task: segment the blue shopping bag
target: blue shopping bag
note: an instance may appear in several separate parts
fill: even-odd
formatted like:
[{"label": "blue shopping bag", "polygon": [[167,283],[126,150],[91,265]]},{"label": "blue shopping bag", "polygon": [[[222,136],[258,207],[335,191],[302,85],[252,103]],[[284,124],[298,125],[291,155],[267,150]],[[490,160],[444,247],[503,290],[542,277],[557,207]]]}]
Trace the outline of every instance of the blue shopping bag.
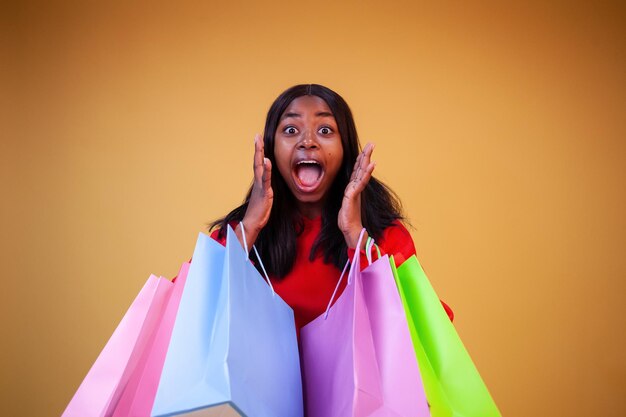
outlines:
[{"label": "blue shopping bag", "polygon": [[226,248],[204,234],[199,236],[185,285],[152,412],[152,416],[168,416],[190,414],[201,415],[237,415],[266,417],[287,416],[299,417],[303,415],[301,377],[293,311],[264,280],[250,261],[232,229],[228,226]]}]

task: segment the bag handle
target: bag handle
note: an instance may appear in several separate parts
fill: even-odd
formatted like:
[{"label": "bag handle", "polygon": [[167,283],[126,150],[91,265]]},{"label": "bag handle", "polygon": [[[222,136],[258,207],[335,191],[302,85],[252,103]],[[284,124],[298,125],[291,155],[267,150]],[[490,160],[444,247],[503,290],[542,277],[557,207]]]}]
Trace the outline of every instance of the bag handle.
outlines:
[{"label": "bag handle", "polygon": [[327,308],[325,312],[324,319],[326,319],[329,313],[330,308],[337,292],[341,282],[351,260],[347,260],[339,279],[334,290],[330,300],[327,306]]},{"label": "bag handle", "polygon": [[381,253],[379,248],[377,244],[375,244],[375,240],[370,236],[369,235],[367,241],[365,251],[367,260],[369,265],[373,264],[372,263],[372,258],[371,251],[373,245],[375,247],[377,252],[378,258],[381,258]]},{"label": "bag handle", "polygon": [[[267,273],[261,258],[255,245],[253,245],[253,248],[262,270],[266,281],[271,289],[272,295],[276,295],[274,289],[270,279]],[[247,257],[249,260],[249,252],[247,244],[247,241],[245,233],[245,228],[242,220],[240,223],[242,233],[244,248]]]},{"label": "bag handle", "polygon": [[[350,260],[348,260],[345,265],[332,295],[327,307],[324,317],[325,320],[328,315],[336,294],[344,276],[349,264],[350,264]],[[352,283],[351,282],[351,278],[354,265],[357,265],[357,269],[360,265],[359,258],[360,250],[355,250],[355,254],[353,256],[352,263],[348,277],[348,284]],[[360,233],[356,248],[360,248],[363,237],[366,230],[367,229],[363,228]]]}]

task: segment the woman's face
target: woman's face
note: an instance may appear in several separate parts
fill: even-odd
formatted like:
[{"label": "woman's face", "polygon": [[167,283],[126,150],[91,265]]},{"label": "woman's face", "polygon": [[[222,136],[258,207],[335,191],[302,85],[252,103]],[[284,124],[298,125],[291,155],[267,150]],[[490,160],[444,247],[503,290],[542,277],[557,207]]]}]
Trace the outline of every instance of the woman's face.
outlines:
[{"label": "woman's face", "polygon": [[342,143],[335,119],[328,105],[322,98],[315,96],[302,96],[293,100],[281,116],[275,136],[274,151],[275,161],[280,173],[298,202],[300,211],[303,215],[312,218],[320,215],[326,197],[341,166],[343,158],[343,150]]}]

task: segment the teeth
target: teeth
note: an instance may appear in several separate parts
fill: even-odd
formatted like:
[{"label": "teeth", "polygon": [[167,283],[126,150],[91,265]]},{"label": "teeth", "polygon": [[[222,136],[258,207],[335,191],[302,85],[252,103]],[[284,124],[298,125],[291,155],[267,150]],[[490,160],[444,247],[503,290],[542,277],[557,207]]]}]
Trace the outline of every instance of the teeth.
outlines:
[{"label": "teeth", "polygon": [[315,164],[319,165],[320,164],[316,161],[312,160],[303,160],[305,161],[300,161],[296,164],[298,165],[305,164]]}]

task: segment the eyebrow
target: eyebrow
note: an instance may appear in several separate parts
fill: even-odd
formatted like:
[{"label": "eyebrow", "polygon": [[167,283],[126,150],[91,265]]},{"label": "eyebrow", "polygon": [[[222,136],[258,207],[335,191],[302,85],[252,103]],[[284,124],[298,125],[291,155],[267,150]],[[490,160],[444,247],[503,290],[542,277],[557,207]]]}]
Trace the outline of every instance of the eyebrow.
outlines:
[{"label": "eyebrow", "polygon": [[[300,113],[290,112],[284,114],[281,119],[289,118],[291,117],[295,118],[299,118],[303,116]],[[319,112],[315,113],[316,118],[317,117],[332,117],[334,118],[333,114],[329,112]]]}]

